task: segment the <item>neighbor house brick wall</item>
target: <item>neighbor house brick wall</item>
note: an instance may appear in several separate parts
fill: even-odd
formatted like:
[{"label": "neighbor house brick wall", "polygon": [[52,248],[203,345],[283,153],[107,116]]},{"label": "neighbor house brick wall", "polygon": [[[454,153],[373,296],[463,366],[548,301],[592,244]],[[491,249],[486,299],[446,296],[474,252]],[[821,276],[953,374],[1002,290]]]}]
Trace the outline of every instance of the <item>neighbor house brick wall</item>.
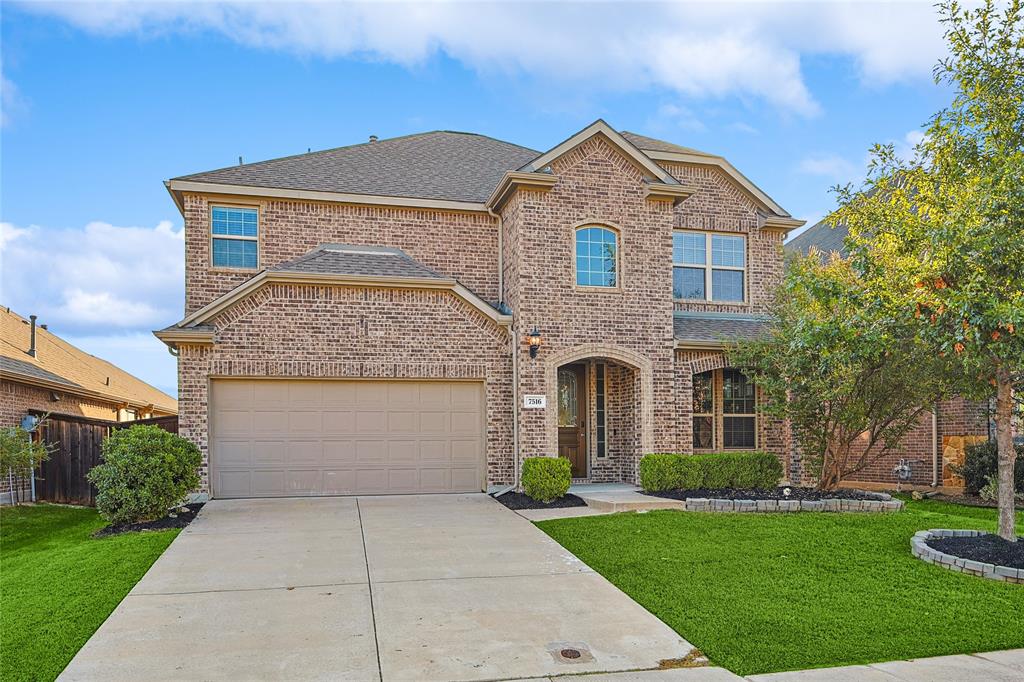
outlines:
[{"label": "neighbor house brick wall", "polygon": [[[325,243],[340,243],[398,248],[443,275],[454,278],[486,300],[497,301],[497,232],[495,219],[488,214],[280,200],[262,200],[221,202],[204,195],[185,193],[184,198],[186,253],[186,316],[249,279],[260,269],[294,259]],[[250,205],[259,209],[259,269],[242,271],[212,267],[210,251],[210,205],[226,204],[233,205]]]},{"label": "neighbor house brick wall", "polygon": [[[863,470],[847,477],[847,481],[873,482],[895,484],[896,480],[892,469],[903,459],[909,459],[911,464],[912,477],[907,483],[918,485],[931,485],[933,477],[933,446],[932,411],[927,411],[919,418],[917,425],[900,441],[900,446],[876,460]],[[988,412],[986,403],[958,397],[938,404],[937,432],[940,467],[939,476],[940,482],[949,477],[942,465],[942,443],[945,438],[966,436],[983,437],[988,435]]]},{"label": "neighbor house brick wall", "polygon": [[[112,403],[72,395],[58,391],[2,379],[0,383],[0,428],[20,425],[22,419],[30,410],[75,415],[98,419],[117,420],[117,406]],[[3,470],[0,474],[0,503],[9,503],[10,480],[7,472]],[[25,493],[30,487],[28,476],[20,477],[15,476],[15,489]],[[54,393],[59,397],[55,402],[51,398]],[[23,493],[22,499],[27,499]]]},{"label": "neighbor house brick wall", "polygon": [[261,288],[247,300],[215,317],[216,343],[214,347],[182,346],[179,364],[179,433],[197,444],[203,453],[202,492],[209,492],[208,406],[210,377],[257,377],[479,379],[485,382],[487,469],[488,481],[493,484],[510,483],[513,475],[511,449],[511,367],[507,332],[456,295],[448,291],[275,284]]}]

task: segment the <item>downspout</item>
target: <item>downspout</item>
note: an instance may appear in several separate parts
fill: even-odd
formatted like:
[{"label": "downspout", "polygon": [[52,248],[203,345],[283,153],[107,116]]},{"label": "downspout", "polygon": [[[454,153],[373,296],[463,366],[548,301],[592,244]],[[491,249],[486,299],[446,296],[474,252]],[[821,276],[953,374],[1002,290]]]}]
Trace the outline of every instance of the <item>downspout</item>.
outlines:
[{"label": "downspout", "polygon": [[932,479],[932,487],[938,487],[940,475],[938,427],[938,403],[935,403],[932,410],[932,462],[933,466]]},{"label": "downspout", "polygon": [[[494,498],[519,488],[520,469],[519,462],[519,449],[518,396],[517,391],[519,384],[518,341],[518,332],[514,321],[509,329],[512,360],[512,385],[513,465],[513,484],[494,493]],[[503,265],[504,261],[503,244],[503,217],[495,212],[488,205],[487,213],[497,221],[498,237],[498,264],[498,310],[504,310],[504,278]]]}]

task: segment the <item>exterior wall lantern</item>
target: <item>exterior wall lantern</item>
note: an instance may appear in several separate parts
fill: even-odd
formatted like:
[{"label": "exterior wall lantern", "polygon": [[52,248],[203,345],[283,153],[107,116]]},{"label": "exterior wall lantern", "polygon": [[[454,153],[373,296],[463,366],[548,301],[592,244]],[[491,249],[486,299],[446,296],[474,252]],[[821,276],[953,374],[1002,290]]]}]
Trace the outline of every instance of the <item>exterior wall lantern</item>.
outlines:
[{"label": "exterior wall lantern", "polygon": [[537,354],[542,342],[541,334],[536,326],[535,326],[528,336],[529,350],[531,358],[536,358]]}]

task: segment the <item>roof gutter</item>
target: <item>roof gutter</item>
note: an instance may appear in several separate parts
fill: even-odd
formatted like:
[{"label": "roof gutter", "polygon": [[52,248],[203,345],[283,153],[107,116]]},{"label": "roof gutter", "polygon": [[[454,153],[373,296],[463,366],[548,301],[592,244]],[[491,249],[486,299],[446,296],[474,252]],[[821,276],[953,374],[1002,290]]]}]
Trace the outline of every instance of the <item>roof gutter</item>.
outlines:
[{"label": "roof gutter", "polygon": [[169,414],[177,414],[177,409],[151,403],[134,400],[121,396],[92,390],[76,385],[72,385],[40,378],[14,371],[4,370],[4,379],[19,383],[30,385],[58,392],[79,396],[99,399],[109,402],[128,405],[132,407],[146,408],[152,405],[156,410]]}]

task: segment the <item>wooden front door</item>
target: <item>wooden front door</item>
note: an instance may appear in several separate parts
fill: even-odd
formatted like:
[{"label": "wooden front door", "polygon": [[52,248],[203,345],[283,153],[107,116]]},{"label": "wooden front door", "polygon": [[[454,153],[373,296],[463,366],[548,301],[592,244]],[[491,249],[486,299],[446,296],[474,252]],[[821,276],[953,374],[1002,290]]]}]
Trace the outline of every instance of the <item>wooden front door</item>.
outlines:
[{"label": "wooden front door", "polygon": [[558,455],[570,460],[573,478],[586,478],[588,474],[587,467],[587,455],[586,420],[587,414],[586,367],[582,364],[570,364],[559,368],[558,373],[557,402],[558,432]]}]

